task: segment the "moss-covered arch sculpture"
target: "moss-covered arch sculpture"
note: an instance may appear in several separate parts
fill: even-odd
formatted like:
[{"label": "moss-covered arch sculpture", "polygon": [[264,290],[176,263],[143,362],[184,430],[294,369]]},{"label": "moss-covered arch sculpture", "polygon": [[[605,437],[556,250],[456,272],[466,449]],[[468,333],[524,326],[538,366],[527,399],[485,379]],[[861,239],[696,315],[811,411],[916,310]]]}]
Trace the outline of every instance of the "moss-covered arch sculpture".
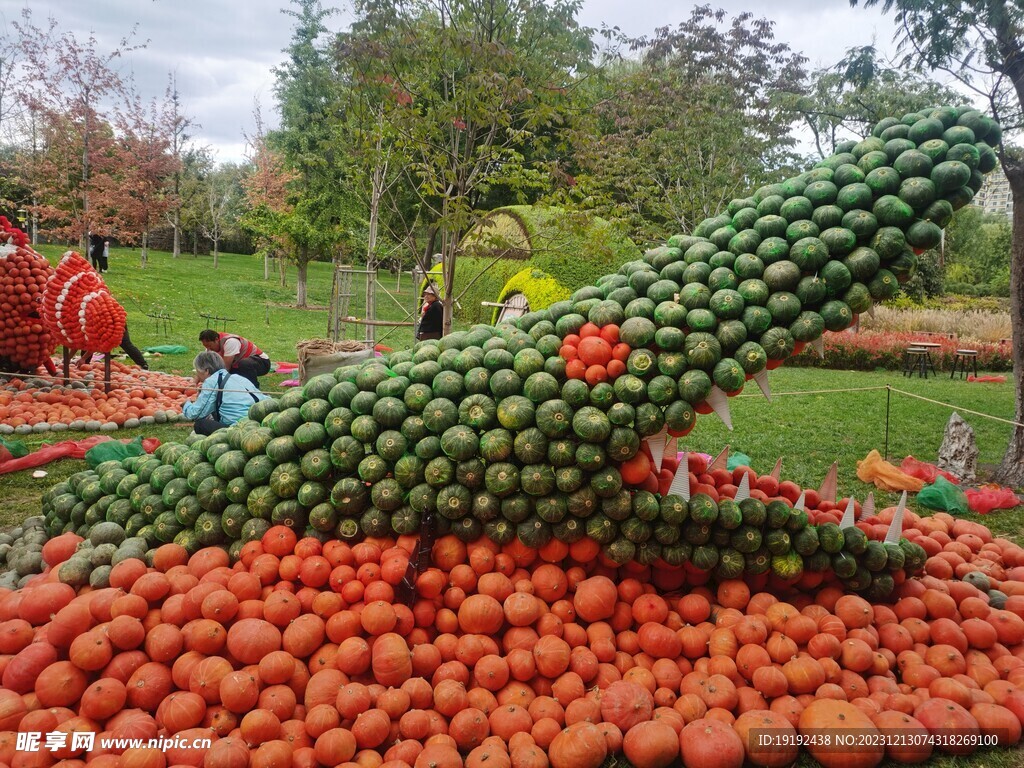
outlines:
[{"label": "moss-covered arch sculpture", "polygon": [[[525,297],[529,311],[545,308],[624,262],[640,258],[640,250],[620,228],[604,219],[585,213],[544,206],[511,206],[490,211],[460,242],[456,268],[456,294],[460,305],[456,310],[458,319],[468,324],[497,322],[501,307],[485,306],[482,302],[504,302],[516,296]],[[440,287],[443,283],[440,265],[434,265],[429,278]]]}]

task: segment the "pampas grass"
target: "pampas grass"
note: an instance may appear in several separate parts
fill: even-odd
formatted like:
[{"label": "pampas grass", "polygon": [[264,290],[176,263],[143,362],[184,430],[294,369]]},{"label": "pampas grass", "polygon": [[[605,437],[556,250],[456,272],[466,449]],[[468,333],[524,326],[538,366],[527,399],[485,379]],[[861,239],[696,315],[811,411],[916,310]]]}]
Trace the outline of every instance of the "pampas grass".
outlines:
[{"label": "pampas grass", "polygon": [[883,306],[876,306],[874,319],[866,313],[860,317],[861,329],[880,332],[899,333],[927,332],[932,333],[955,334],[960,341],[996,342],[1011,337],[1012,331],[1010,316],[1008,312],[988,312],[975,310],[895,309]]}]

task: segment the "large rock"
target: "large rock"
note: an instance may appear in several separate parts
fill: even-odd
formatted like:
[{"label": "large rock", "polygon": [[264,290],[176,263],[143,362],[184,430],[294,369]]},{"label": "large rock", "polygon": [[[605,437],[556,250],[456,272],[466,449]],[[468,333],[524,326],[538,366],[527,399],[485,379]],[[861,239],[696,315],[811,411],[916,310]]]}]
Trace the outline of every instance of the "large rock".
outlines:
[{"label": "large rock", "polygon": [[965,484],[973,483],[976,479],[978,451],[974,431],[955,411],[951,416],[946,428],[944,438],[938,453],[937,467],[953,474]]}]

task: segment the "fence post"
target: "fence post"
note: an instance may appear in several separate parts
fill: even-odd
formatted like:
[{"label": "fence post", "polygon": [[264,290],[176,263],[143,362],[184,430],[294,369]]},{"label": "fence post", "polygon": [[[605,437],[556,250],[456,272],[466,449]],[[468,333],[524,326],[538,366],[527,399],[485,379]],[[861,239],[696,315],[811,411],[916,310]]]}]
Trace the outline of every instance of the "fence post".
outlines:
[{"label": "fence post", "polygon": [[886,462],[888,459],[889,436],[890,428],[890,414],[891,392],[891,386],[887,384],[886,387],[886,415],[885,426],[884,459]]}]

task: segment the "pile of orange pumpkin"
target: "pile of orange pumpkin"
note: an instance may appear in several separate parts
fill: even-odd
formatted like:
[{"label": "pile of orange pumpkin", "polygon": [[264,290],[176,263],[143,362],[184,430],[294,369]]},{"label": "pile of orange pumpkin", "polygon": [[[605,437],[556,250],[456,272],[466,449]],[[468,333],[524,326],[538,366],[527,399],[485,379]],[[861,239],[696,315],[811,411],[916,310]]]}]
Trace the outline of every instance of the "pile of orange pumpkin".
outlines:
[{"label": "pile of orange pumpkin", "polygon": [[[46,571],[24,590],[0,593],[0,765],[15,767],[161,768],[188,765],[209,768],[491,768],[596,768],[614,753],[643,768],[661,768],[681,761],[687,767],[787,766],[798,756],[797,738],[814,738],[807,750],[825,767],[872,768],[885,758],[916,764],[940,753],[968,756],[981,744],[1016,745],[1024,718],[1024,551],[978,524],[939,514],[927,519],[906,513],[905,533],[930,543],[926,575],[900,583],[892,603],[873,605],[826,582],[809,592],[767,577],[694,586],[649,566],[610,567],[590,540],[532,550],[517,541],[501,548],[484,538],[468,546],[450,535],[434,542],[428,568],[416,574],[414,594],[404,600],[402,585],[419,542],[412,537],[321,543],[278,525],[245,547],[234,566],[224,550],[210,547],[190,556],[177,544],[155,550],[152,568],[135,559],[114,565],[109,588],[77,590],[58,581],[56,566],[74,553],[79,537],[67,533],[45,544]],[[92,731],[104,737],[212,739],[209,749],[182,747],[17,752],[16,731]],[[825,747],[846,733],[867,744],[856,749]]]},{"label": "pile of orange pumpkin", "polygon": [[40,304],[48,278],[54,273],[46,258],[29,248],[25,233],[11,226],[6,218],[0,216],[0,370],[16,371],[34,369],[51,355],[57,343],[41,317]]},{"label": "pile of orange pumpkin", "polygon": [[107,394],[102,386],[103,368],[102,363],[88,363],[80,367],[72,366],[70,372],[73,381],[83,381],[91,375],[91,385],[85,388],[60,386],[60,379],[46,392],[30,386],[25,379],[15,378],[0,380],[0,422],[15,427],[26,425],[34,427],[38,424],[73,424],[80,421],[82,427],[91,422],[98,428],[104,424],[117,426],[161,412],[180,413],[182,403],[196,392],[192,379],[161,372],[144,370],[112,360],[111,367],[111,390]]}]

